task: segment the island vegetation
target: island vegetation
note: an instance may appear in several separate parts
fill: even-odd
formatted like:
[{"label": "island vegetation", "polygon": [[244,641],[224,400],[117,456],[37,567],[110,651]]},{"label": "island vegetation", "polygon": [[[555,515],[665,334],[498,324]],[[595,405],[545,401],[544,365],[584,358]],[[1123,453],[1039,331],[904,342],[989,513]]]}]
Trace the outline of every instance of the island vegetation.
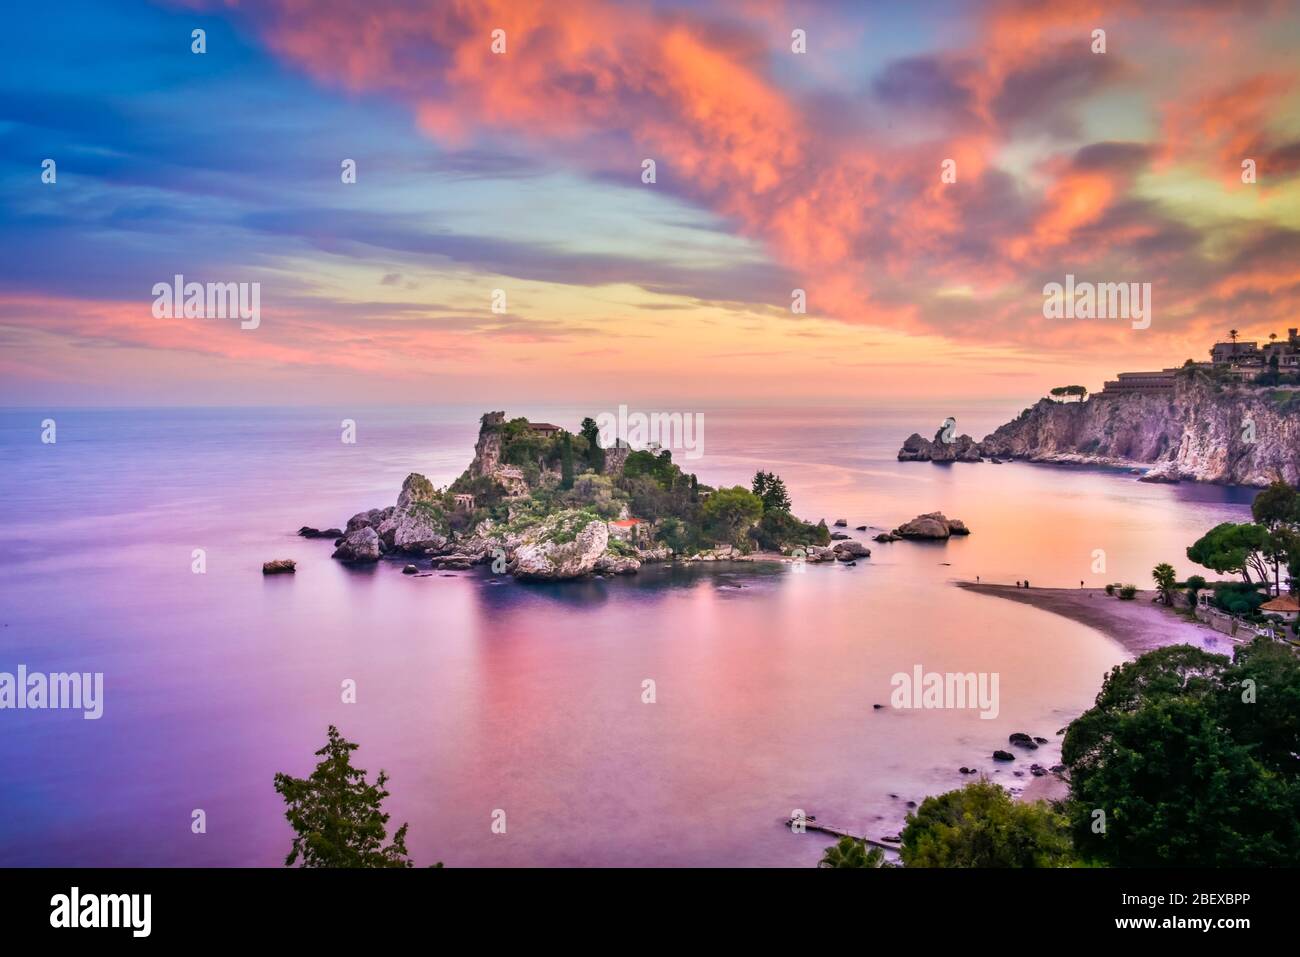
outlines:
[{"label": "island vegetation", "polygon": [[749,486],[713,488],[679,466],[668,449],[602,448],[595,420],[587,417],[575,434],[557,426],[495,412],[484,414],[472,463],[447,489],[436,488],[421,474],[407,477],[395,506],[356,514],[336,542],[335,557],[348,562],[376,561],[384,554],[421,555],[455,568],[494,560],[519,578],[556,579],[635,572],[645,561],[739,559],[761,551],[806,556],[811,560],[844,560],[870,553],[855,542],[828,547],[832,538],[824,520],[814,524],[795,517],[787,488],[779,476],[760,469]]}]

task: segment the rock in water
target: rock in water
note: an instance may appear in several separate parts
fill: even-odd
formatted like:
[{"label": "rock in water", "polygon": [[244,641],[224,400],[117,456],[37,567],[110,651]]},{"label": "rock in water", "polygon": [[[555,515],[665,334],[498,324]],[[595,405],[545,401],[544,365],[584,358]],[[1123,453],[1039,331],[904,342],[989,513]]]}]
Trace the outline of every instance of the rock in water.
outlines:
[{"label": "rock in water", "polygon": [[840,541],[831,548],[838,560],[842,562],[848,562],[858,558],[865,558],[870,557],[871,553],[869,549],[861,543],[854,540]]},{"label": "rock in water", "polygon": [[1015,759],[1014,755],[1004,750],[995,750],[992,756],[994,760],[1004,762],[1014,761]]},{"label": "rock in water", "polygon": [[262,573],[265,575],[289,573],[294,573],[296,568],[296,564],[295,560],[281,559],[265,562],[262,567]]},{"label": "rock in water", "polygon": [[909,436],[904,442],[897,455],[898,461],[963,462],[978,462],[982,460],[980,445],[968,435],[955,436],[948,441],[944,441],[944,429],[940,428],[932,442],[915,433]]},{"label": "rock in water", "polygon": [[311,539],[322,538],[337,538],[343,536],[343,531],[337,528],[330,528],[322,530],[312,527],[304,526],[299,529],[297,534],[302,537]]},{"label": "rock in water", "polygon": [[949,520],[940,511],[921,515],[894,530],[893,535],[899,538],[923,540],[945,540],[954,535],[967,535],[971,533],[961,520]]},{"label": "rock in water", "polygon": [[333,552],[332,557],[345,562],[356,563],[377,562],[380,556],[380,538],[374,527],[367,525],[349,532],[344,536],[343,541]]}]

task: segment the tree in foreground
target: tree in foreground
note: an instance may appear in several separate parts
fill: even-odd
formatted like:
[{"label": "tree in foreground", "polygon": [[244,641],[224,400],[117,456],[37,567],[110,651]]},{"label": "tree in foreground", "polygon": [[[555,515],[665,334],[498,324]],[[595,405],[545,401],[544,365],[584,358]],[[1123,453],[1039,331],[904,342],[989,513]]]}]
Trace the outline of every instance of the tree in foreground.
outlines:
[{"label": "tree in foreground", "polygon": [[328,729],[328,743],[314,754],[323,758],[308,778],[301,779],[282,773],[275,774],[275,789],[284,799],[288,807],[285,816],[295,832],[291,850],[285,861],[287,867],[300,861],[303,867],[336,868],[412,868],[405,842],[408,825],[404,823],[394,834],[391,842],[385,845],[390,815],[382,811],[382,803],[390,795],[384,786],[389,778],[382,770],[373,785],[366,781],[366,772],[350,765],[351,753],[360,746],[343,738],[332,724]]},{"label": "tree in foreground", "polygon": [[839,839],[837,843],[828,847],[817,866],[821,868],[880,868],[886,866],[884,853],[880,848],[868,846],[863,840],[847,836]]},{"label": "tree in foreground", "polygon": [[1300,740],[1300,663],[1288,647],[1262,638],[1238,649],[1234,661],[1184,645],[1160,649],[1111,670],[1093,707],[1070,724],[1061,755],[1070,772],[1072,797],[1069,808],[1075,846],[1083,857],[1113,866],[1291,866],[1300,854],[1300,774],[1295,757]]},{"label": "tree in foreground", "polygon": [[983,778],[957,790],[926,798],[915,812],[908,815],[900,851],[903,863],[909,867],[956,867],[974,868],[997,867],[1062,867],[1075,865],[1067,818],[1044,802],[1018,803],[1000,786]]}]

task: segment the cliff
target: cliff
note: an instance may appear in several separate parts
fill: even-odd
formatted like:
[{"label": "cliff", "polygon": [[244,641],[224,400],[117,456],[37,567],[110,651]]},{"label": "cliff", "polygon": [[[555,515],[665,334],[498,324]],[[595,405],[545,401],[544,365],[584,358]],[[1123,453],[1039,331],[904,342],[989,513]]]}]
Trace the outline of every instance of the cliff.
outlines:
[{"label": "cliff", "polygon": [[[1300,480],[1300,391],[1225,385],[1202,375],[1178,378],[1172,393],[1094,397],[1076,404],[1043,399],[972,447],[963,446],[966,435],[944,444],[941,432],[932,443],[913,434],[899,451],[899,460],[946,461],[978,458],[1019,459],[1037,462],[1142,467],[1151,470],[1143,477],[1151,481],[1189,480],[1264,487],[1279,474],[1293,484]],[[954,446],[966,454],[954,456]]]}]

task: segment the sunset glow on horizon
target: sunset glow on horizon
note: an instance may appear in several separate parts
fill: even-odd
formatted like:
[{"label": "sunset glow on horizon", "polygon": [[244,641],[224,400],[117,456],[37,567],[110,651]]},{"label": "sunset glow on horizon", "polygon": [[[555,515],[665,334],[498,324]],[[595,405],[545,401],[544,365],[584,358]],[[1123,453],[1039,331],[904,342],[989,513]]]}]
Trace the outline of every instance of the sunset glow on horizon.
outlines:
[{"label": "sunset glow on horizon", "polygon": [[[1117,371],[1180,365],[1235,329],[1254,340],[1300,325],[1300,11],[1286,3],[785,3],[765,0],[627,5],[610,0],[439,2],[105,3],[27,9],[4,35],[0,237],[0,405],[312,404],[331,402],[797,402],[996,397],[1027,404],[1052,386],[1078,382],[1096,390]],[[1097,283],[1151,283],[1153,321],[1044,318],[1044,287],[1069,275]],[[155,315],[153,287],[178,275],[200,283],[260,283],[261,324]],[[791,311],[793,290],[805,291],[807,313]],[[192,51],[192,31],[204,30],[205,51]],[[356,182],[339,175],[345,160],[355,161]],[[45,160],[57,164],[57,180],[42,181]]]}]

